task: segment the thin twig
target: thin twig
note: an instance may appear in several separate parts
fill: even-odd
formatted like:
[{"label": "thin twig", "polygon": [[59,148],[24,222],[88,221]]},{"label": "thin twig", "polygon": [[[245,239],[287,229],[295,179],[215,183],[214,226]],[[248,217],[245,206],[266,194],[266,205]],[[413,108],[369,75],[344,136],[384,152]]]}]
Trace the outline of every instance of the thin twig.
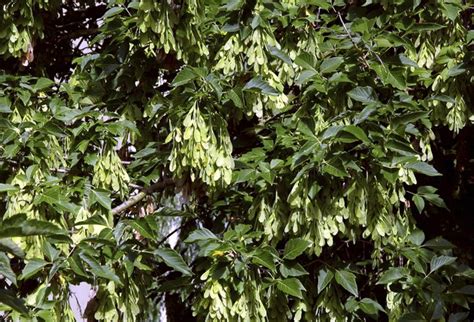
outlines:
[{"label": "thin twig", "polygon": [[142,189],[145,187],[136,184],[130,183],[129,186],[130,187],[134,189]]},{"label": "thin twig", "polygon": [[[335,8],[332,9],[336,12],[339,19],[345,31],[356,49],[362,52],[362,51],[358,46],[347,27],[339,11],[336,11]],[[369,52],[375,56],[382,66],[386,67],[385,66],[383,62],[379,56],[367,45],[364,46],[369,50]],[[370,66],[364,55],[362,55],[362,58],[366,66]]]},{"label": "thin twig", "polygon": [[62,173],[64,174],[69,172],[70,170],[71,169],[59,168],[50,168],[50,170],[51,172]]},{"label": "thin twig", "polygon": [[153,193],[154,191],[161,190],[168,187],[173,186],[176,184],[175,180],[167,178],[159,182],[155,183],[148,187],[144,189],[136,195],[131,197],[123,203],[112,209],[112,215],[116,215],[135,205],[143,199],[149,194]]},{"label": "thin twig", "polygon": [[188,222],[184,222],[178,227],[169,233],[159,242],[158,241],[157,247],[161,246],[164,242],[174,234],[183,228],[187,223]]}]

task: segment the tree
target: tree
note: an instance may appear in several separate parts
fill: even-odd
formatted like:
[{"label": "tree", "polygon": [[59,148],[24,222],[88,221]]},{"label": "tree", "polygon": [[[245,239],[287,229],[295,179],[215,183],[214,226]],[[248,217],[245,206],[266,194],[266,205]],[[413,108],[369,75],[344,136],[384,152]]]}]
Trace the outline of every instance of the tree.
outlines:
[{"label": "tree", "polygon": [[[474,37],[472,7],[467,1],[364,1],[287,0],[91,1],[28,0],[4,2],[0,15],[0,106],[0,310],[7,320],[61,321],[74,319],[70,306],[70,286],[86,281],[97,291],[85,310],[88,320],[137,321],[157,319],[163,298],[169,320],[243,321],[328,320],[438,320],[461,321],[472,317],[474,293],[472,218],[469,207],[474,194],[473,183],[473,60]],[[179,236],[176,245],[169,238]]]}]

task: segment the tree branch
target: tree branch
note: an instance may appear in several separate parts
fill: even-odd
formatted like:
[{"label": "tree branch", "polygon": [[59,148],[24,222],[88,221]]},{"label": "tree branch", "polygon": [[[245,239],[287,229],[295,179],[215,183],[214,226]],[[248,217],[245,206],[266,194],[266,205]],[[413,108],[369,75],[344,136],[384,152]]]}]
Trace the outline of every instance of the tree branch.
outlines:
[{"label": "tree branch", "polygon": [[58,19],[57,19],[56,23],[57,27],[61,28],[65,24],[70,24],[79,22],[83,23],[85,19],[97,19],[103,16],[107,10],[107,5],[103,4],[105,5],[90,6],[84,9],[75,10],[72,8],[67,8],[66,14]]},{"label": "tree branch", "polygon": [[97,28],[89,28],[87,29],[77,30],[66,33],[57,38],[60,40],[67,39],[74,39],[82,37],[90,36],[95,35],[99,33],[99,29]]},{"label": "tree branch", "polygon": [[159,182],[155,183],[148,187],[144,189],[136,195],[131,197],[123,203],[112,209],[112,215],[116,215],[135,205],[143,199],[149,194],[153,193],[153,192],[158,190],[162,190],[168,187],[176,185],[175,179],[166,178]]}]

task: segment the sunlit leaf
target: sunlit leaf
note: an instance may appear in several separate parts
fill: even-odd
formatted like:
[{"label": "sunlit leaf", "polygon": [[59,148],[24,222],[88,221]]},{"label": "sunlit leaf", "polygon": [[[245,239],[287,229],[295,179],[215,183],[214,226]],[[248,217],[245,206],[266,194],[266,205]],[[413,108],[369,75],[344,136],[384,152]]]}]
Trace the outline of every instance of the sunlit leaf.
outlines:
[{"label": "sunlit leaf", "polygon": [[8,290],[2,289],[0,289],[0,303],[2,303],[10,307],[14,310],[22,314],[27,315],[29,314],[29,311],[25,304],[23,300],[18,298],[16,294]]},{"label": "sunlit leaf", "polygon": [[344,270],[337,270],[335,274],[335,278],[336,282],[340,285],[346,290],[355,296],[358,297],[358,289],[356,281],[356,278],[354,274],[348,271]]},{"label": "sunlit leaf", "polygon": [[197,241],[213,239],[217,239],[217,236],[214,234],[209,230],[205,228],[201,228],[192,232],[185,240],[186,243],[192,243]]},{"label": "sunlit leaf", "polygon": [[256,77],[251,80],[244,86],[243,90],[250,89],[259,89],[263,94],[272,95],[278,95],[279,93],[277,90],[272,87],[264,80],[260,77]]},{"label": "sunlit leaf", "polygon": [[373,103],[377,101],[377,98],[375,92],[372,87],[366,86],[364,87],[357,87],[348,92],[347,93],[348,96],[353,99],[360,102],[365,103]]},{"label": "sunlit leaf", "polygon": [[1,274],[5,277],[11,282],[15,285],[16,285],[16,275],[12,269],[10,264],[10,260],[6,254],[2,252],[0,252],[0,274]]},{"label": "sunlit leaf", "polygon": [[386,284],[394,282],[404,277],[405,276],[403,268],[393,267],[391,268],[390,268],[382,274],[377,282],[377,284]]},{"label": "sunlit leaf", "polygon": [[22,280],[28,279],[33,276],[44,268],[49,263],[44,260],[37,258],[33,258],[35,259],[29,259],[21,274],[20,279],[24,279]]},{"label": "sunlit leaf", "polygon": [[300,238],[296,238],[298,239],[292,239],[287,242],[285,246],[283,257],[285,259],[290,259],[290,260],[294,259],[302,254],[311,244],[310,242]]},{"label": "sunlit leaf", "polygon": [[306,290],[302,284],[298,279],[294,278],[290,278],[282,280],[277,280],[277,288],[281,291],[292,296],[302,299],[303,298],[302,291],[306,291]]},{"label": "sunlit leaf", "polygon": [[96,259],[89,255],[85,253],[80,253],[80,257],[83,261],[89,265],[90,269],[90,270],[95,276],[110,280],[120,285],[122,285],[122,283],[120,279],[113,271],[110,267],[103,265],[100,264]]},{"label": "sunlit leaf", "polygon": [[179,253],[172,249],[166,248],[161,248],[156,250],[155,249],[155,254],[159,256],[168,266],[184,274],[185,275],[191,275],[193,274],[191,270]]},{"label": "sunlit leaf", "polygon": [[407,168],[428,176],[440,176],[441,174],[432,166],[425,162],[411,162],[404,166]]},{"label": "sunlit leaf", "polygon": [[439,269],[444,266],[452,264],[458,258],[449,256],[441,255],[442,256],[437,256],[432,258],[430,264],[430,273],[431,273]]},{"label": "sunlit leaf", "polygon": [[334,274],[332,271],[328,270],[321,269],[319,272],[318,277],[318,281],[317,286],[318,294],[322,292],[329,284],[332,280],[334,276]]}]

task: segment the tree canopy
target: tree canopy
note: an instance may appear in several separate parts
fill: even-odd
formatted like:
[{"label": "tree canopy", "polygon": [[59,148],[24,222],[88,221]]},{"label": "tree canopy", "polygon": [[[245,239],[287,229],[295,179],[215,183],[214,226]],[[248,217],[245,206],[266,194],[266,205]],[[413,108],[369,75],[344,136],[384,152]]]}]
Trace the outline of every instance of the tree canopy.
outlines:
[{"label": "tree canopy", "polygon": [[474,60],[474,6],[470,1],[304,0],[109,0],[25,0],[0,3],[0,315],[12,321],[74,321],[70,305],[71,285],[88,282],[96,292],[84,312],[88,321],[134,321],[157,320],[164,305],[169,321],[371,321],[462,321],[474,318],[473,226],[472,203],[474,199]]}]

